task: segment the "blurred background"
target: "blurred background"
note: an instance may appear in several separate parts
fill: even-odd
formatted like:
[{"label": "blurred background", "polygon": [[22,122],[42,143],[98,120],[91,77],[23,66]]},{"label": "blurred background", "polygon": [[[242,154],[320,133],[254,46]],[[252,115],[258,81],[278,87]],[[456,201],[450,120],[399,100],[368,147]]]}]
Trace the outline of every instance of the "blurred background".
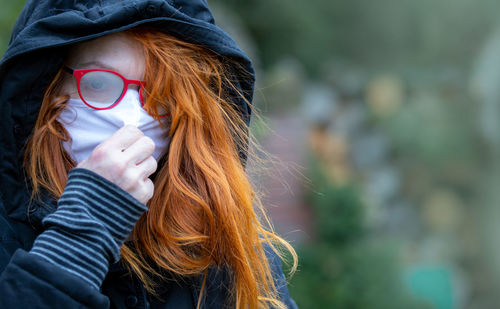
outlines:
[{"label": "blurred background", "polygon": [[[277,231],[297,249],[300,259],[298,271],[290,279],[290,291],[300,308],[392,308],[479,309],[500,308],[500,239],[500,187],[500,77],[500,2],[493,0],[287,0],[210,0],[217,23],[234,37],[255,62],[258,80],[254,103],[262,118],[253,120],[252,131],[269,156],[266,172],[251,173]],[[0,0],[0,52],[5,51],[13,23],[25,2]]]}]

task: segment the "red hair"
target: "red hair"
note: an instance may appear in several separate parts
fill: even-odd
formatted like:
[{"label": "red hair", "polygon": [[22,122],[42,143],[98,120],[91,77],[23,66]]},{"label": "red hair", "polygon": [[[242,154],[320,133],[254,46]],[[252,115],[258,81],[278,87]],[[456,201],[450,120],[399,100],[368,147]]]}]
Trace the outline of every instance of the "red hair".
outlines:
[{"label": "red hair", "polygon": [[[145,76],[147,99],[145,107],[154,117],[158,117],[157,109],[160,105],[170,113],[170,147],[165,161],[158,171],[154,181],[155,189],[154,195],[148,203],[149,210],[141,217],[133,229],[132,236],[136,250],[122,246],[122,257],[141,280],[150,293],[155,293],[154,276],[162,277],[155,267],[180,275],[204,274],[205,280],[209,266],[228,266],[232,276],[231,292],[236,308],[286,308],[278,298],[271,271],[263,247],[265,243],[278,253],[276,245],[286,248],[293,257],[293,271],[296,267],[297,258],[293,248],[285,241],[274,233],[270,224],[263,225],[259,220],[254,209],[254,203],[263,215],[264,222],[269,222],[260,202],[247,178],[237,149],[247,149],[249,137],[247,127],[231,100],[235,93],[244,100],[243,96],[231,82],[230,63],[202,47],[182,41],[157,30],[146,28],[136,28],[125,32],[133,39],[141,43],[144,49],[146,62]],[[27,172],[33,184],[34,197],[42,187],[59,199],[64,189],[68,172],[75,164],[64,150],[61,143],[70,138],[63,126],[56,119],[68,98],[59,94],[64,72],[60,70],[46,91],[32,137],[29,142],[25,156]],[[197,307],[203,299],[203,287]]]}]

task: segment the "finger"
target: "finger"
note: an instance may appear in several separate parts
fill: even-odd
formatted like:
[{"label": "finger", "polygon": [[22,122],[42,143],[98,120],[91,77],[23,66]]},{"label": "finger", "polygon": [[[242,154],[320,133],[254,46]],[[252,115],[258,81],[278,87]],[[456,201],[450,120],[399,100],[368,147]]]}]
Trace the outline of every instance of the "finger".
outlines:
[{"label": "finger", "polygon": [[152,155],[155,149],[155,145],[152,139],[146,136],[143,136],[127,148],[125,150],[123,153],[125,157],[125,160],[129,161],[137,165],[138,165]]},{"label": "finger", "polygon": [[133,144],[145,134],[136,127],[132,125],[126,125],[117,131],[110,137],[105,141],[101,144],[104,144],[111,149],[119,149],[123,151],[129,147]]},{"label": "finger", "polygon": [[154,157],[151,156],[145,160],[136,167],[140,169],[141,176],[142,175],[144,180],[147,178],[156,171],[157,167],[157,162],[154,158]]},{"label": "finger", "polygon": [[147,178],[144,182],[144,185],[146,189],[145,197],[145,201],[142,203],[146,204],[153,196],[154,192],[154,185],[151,179]]},{"label": "finger", "polygon": [[142,203],[145,204],[150,200],[154,193],[154,185],[152,181],[148,178],[147,179],[143,181],[141,185],[136,188],[131,194],[133,196]]}]

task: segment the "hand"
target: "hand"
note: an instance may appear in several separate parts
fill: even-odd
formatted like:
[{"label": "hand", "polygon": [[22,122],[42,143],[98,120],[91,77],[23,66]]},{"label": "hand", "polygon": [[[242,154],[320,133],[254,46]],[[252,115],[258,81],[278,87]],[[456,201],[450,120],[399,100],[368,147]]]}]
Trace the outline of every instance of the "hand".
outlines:
[{"label": "hand", "polygon": [[157,170],[157,162],[152,156],[155,146],[153,140],[145,135],[136,127],[132,125],[126,125],[113,134],[113,135],[96,147],[87,159],[79,163],[77,167],[91,170],[115,184],[130,194],[139,201],[144,204],[153,196],[154,188],[153,182],[148,177]]}]

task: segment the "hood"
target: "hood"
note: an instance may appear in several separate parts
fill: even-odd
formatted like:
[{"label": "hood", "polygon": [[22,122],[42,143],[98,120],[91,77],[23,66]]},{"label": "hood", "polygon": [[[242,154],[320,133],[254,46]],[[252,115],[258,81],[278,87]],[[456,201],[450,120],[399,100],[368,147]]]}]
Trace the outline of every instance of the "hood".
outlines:
[{"label": "hood", "polygon": [[[249,102],[253,101],[254,71],[250,60],[240,49],[229,35],[215,25],[214,19],[205,0],[91,0],[87,1],[65,0],[32,0],[27,2],[14,27],[8,48],[0,62],[0,195],[10,218],[22,221],[29,221],[35,227],[39,227],[41,218],[54,209],[54,202],[48,197],[28,207],[29,203],[30,193],[22,167],[25,145],[34,127],[42,101],[43,93],[61,65],[69,45],[127,29],[140,25],[147,25],[161,30],[186,41],[202,45],[220,55],[231,59],[235,64],[233,73],[236,78],[236,84]],[[249,123],[251,111],[243,99],[233,103],[244,120]],[[243,162],[245,161],[245,150],[240,150]]]}]

